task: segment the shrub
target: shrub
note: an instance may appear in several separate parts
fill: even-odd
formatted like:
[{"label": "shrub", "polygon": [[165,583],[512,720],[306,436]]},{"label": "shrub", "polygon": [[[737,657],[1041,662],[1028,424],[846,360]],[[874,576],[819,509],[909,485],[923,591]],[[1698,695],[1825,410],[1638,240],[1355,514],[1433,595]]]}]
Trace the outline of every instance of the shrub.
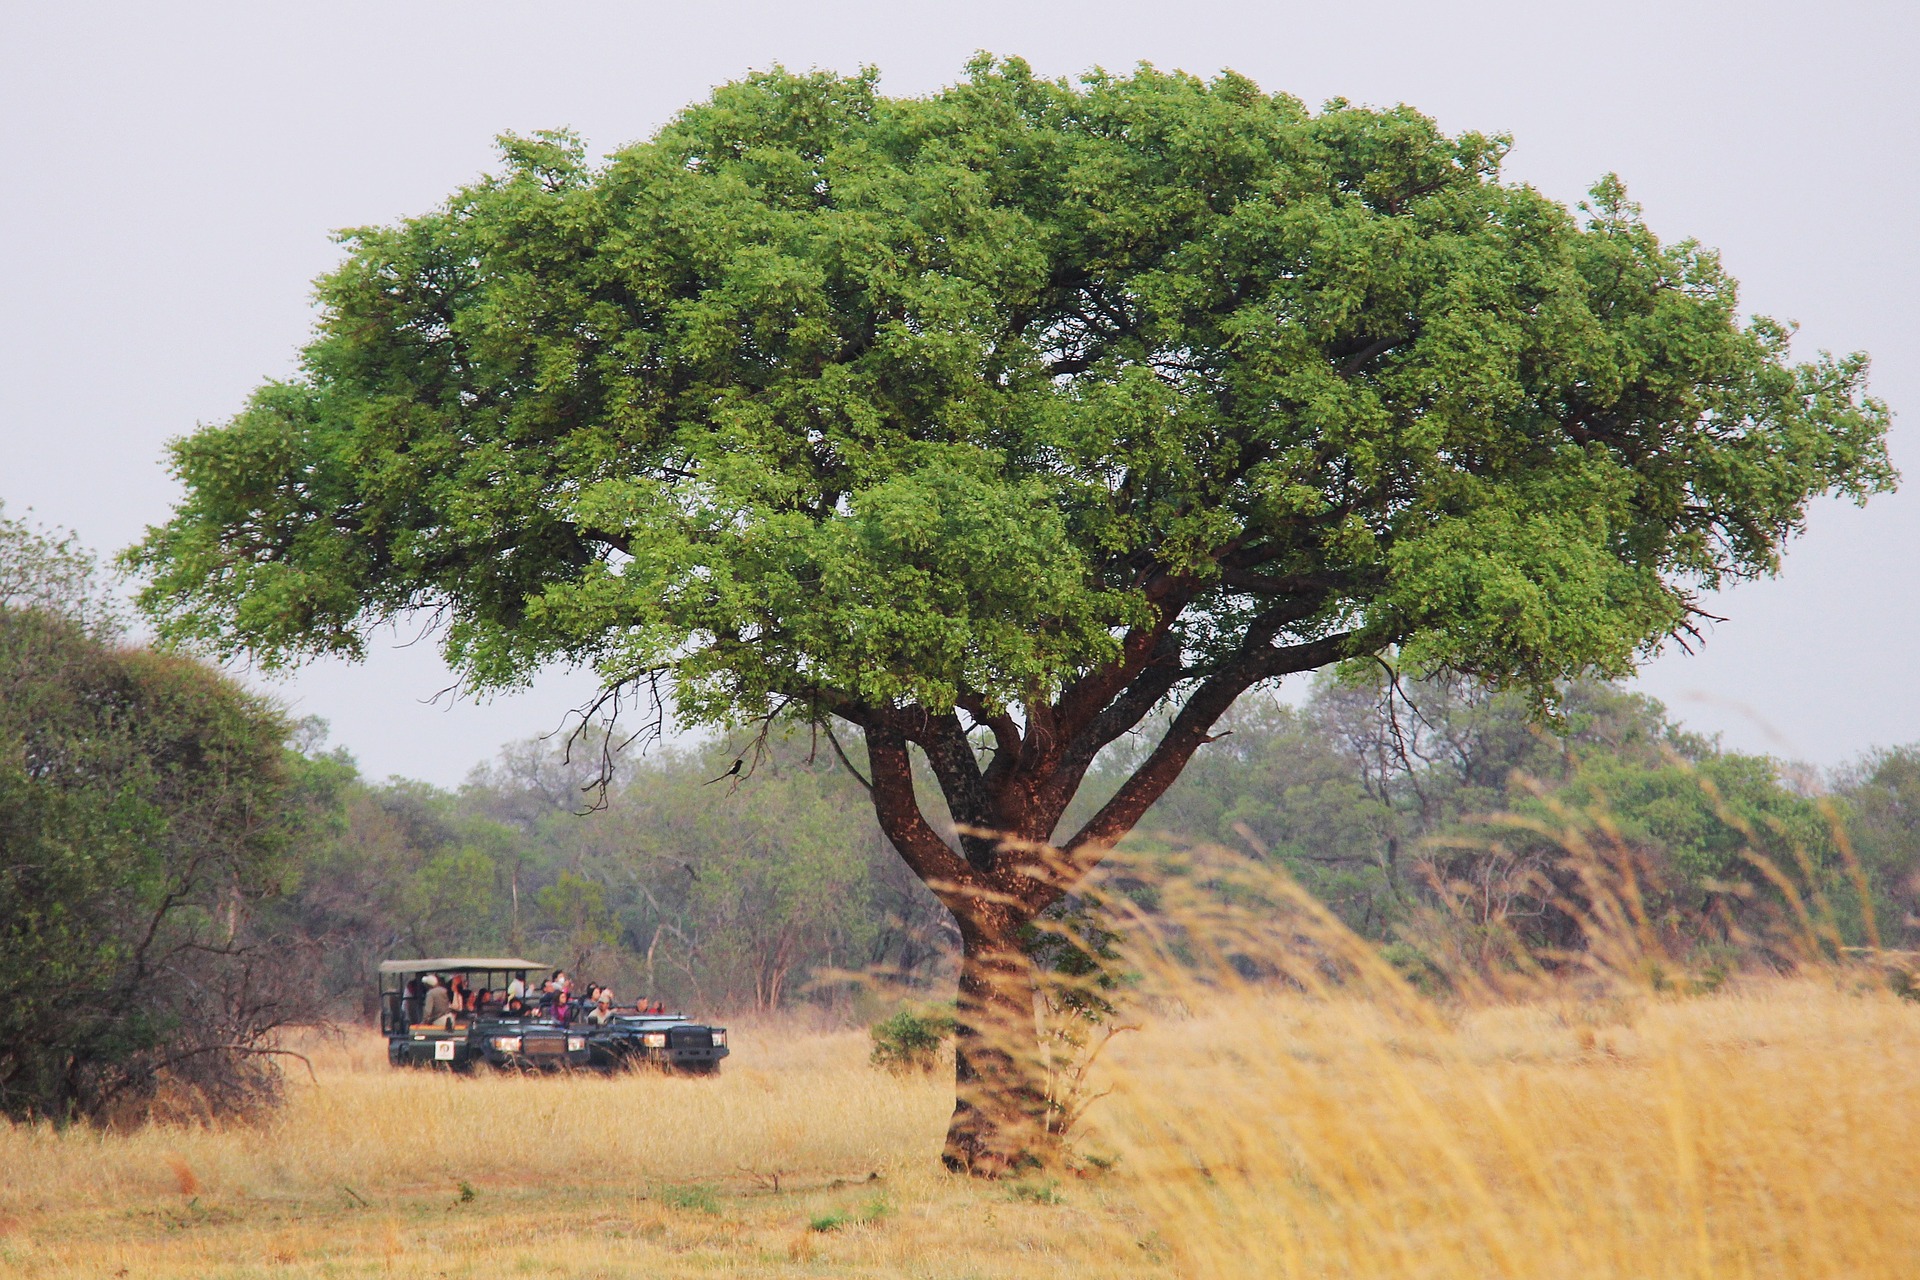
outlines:
[{"label": "shrub", "polygon": [[1449,985],[1445,974],[1429,955],[1419,947],[1404,941],[1390,942],[1381,948],[1381,958],[1391,965],[1410,986],[1423,994],[1431,996],[1443,993]]},{"label": "shrub", "polygon": [[938,1009],[919,1009],[905,1007],[872,1027],[870,1032],[873,1042],[869,1063],[876,1067],[897,1072],[915,1071],[930,1072],[940,1066],[942,1045],[955,1031],[951,1012]]},{"label": "shrub", "polygon": [[881,1221],[890,1211],[890,1205],[884,1197],[876,1197],[859,1210],[846,1209],[834,1210],[811,1219],[808,1228],[815,1233],[825,1233],[839,1230],[844,1227],[867,1225]]},{"label": "shrub", "polygon": [[721,1206],[715,1187],[703,1184],[669,1185],[656,1187],[653,1192],[654,1198],[672,1208],[718,1215],[721,1211]]}]

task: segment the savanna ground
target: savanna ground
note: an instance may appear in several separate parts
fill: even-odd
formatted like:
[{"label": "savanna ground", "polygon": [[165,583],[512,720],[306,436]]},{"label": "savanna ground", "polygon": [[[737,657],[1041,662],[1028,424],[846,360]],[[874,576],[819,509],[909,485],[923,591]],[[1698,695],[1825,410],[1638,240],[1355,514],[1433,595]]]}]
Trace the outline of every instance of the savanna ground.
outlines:
[{"label": "savanna ground", "polygon": [[775,1026],[735,1028],[735,1054],[721,1078],[453,1078],[388,1071],[379,1040],[363,1034],[314,1048],[315,1082],[296,1066],[289,1104],[263,1124],[123,1131],[0,1129],[0,1274],[39,1277],[918,1276],[1862,1277],[1911,1275],[1920,1247],[1920,1013],[1854,969],[1790,979],[1747,980],[1709,996],[1665,996],[1615,989],[1470,1008],[1243,991],[1161,1011],[1115,1041],[1098,1068],[1111,1093],[1092,1107],[1081,1172],[993,1185],[945,1175],[936,1162],[952,1086],[943,1076],[889,1076],[866,1066],[864,1036]]}]

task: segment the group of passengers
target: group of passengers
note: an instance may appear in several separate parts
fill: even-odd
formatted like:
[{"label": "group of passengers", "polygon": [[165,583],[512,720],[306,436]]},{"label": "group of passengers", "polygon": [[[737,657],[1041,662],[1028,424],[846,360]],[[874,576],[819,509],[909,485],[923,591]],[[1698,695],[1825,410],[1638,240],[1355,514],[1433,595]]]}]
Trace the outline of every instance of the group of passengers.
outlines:
[{"label": "group of passengers", "polygon": [[[451,1029],[471,1016],[505,1018],[541,1017],[568,1026],[579,1020],[597,1026],[606,1024],[619,1010],[612,987],[590,983],[584,1000],[575,999],[573,979],[563,970],[556,970],[535,988],[516,974],[502,992],[485,987],[473,991],[465,973],[454,973],[443,983],[439,974],[418,975],[409,980],[403,993],[408,1023]],[[631,1012],[642,1014],[665,1012],[661,1001],[642,999],[633,1004]]]}]

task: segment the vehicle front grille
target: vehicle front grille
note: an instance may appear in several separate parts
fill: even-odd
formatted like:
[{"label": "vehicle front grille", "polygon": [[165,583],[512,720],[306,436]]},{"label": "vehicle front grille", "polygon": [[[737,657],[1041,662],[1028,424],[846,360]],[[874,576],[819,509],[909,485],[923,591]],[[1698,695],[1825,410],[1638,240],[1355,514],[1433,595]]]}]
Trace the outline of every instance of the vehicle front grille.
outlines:
[{"label": "vehicle front grille", "polygon": [[709,1029],[701,1027],[677,1027],[669,1030],[669,1044],[671,1048],[681,1049],[696,1048],[712,1048],[712,1037]]},{"label": "vehicle front grille", "polygon": [[565,1053],[565,1040],[557,1038],[528,1038],[523,1039],[523,1052],[529,1055],[560,1055]]}]

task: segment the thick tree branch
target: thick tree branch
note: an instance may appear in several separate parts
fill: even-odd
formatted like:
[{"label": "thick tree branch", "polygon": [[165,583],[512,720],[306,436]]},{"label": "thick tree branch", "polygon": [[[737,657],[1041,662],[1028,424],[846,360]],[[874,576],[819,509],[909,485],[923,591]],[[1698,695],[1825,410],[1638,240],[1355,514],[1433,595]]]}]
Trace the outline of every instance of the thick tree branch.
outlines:
[{"label": "thick tree branch", "polygon": [[975,722],[990,729],[995,739],[996,757],[1017,758],[1023,739],[1019,725],[1005,709],[996,711],[990,708],[983,696],[963,688],[956,699],[957,706],[968,712]]},{"label": "thick tree branch", "polygon": [[1404,339],[1396,338],[1381,338],[1371,342],[1359,350],[1347,356],[1336,368],[1336,373],[1343,378],[1349,378],[1360,371],[1368,361],[1398,345]]},{"label": "thick tree branch", "polygon": [[966,889],[978,887],[976,874],[966,860],[946,843],[926,820],[917,802],[906,738],[897,730],[886,725],[864,725],[872,778],[872,797],[877,821],[905,862],[958,917],[966,911]]},{"label": "thick tree branch", "polygon": [[[964,828],[993,828],[1000,817],[987,786],[971,743],[957,715],[950,711],[946,715],[925,715],[923,733],[916,736],[926,754],[955,822]],[[970,862],[981,871],[991,871],[994,860],[994,843],[976,837],[962,836],[962,846]]]},{"label": "thick tree branch", "polygon": [[1146,594],[1156,617],[1151,626],[1131,629],[1122,641],[1122,652],[1116,660],[1091,671],[1064,689],[1052,710],[1051,723],[1061,740],[1070,740],[1080,735],[1149,664],[1158,661],[1162,646],[1181,613],[1192,600],[1194,591],[1191,581],[1160,575],[1146,585]]},{"label": "thick tree branch", "polygon": [[[1328,665],[1343,656],[1349,635],[1344,633],[1283,648],[1250,646],[1202,683],[1183,707],[1156,748],[1107,804],[1065,845],[1075,877],[1082,875],[1140,820],[1150,806],[1175,782],[1195,751],[1208,740],[1209,730],[1243,692],[1261,681]],[[1071,883],[1051,885],[1049,901],[1068,890]]]},{"label": "thick tree branch", "polygon": [[1051,839],[1052,829],[1072,799],[1100,750],[1140,723],[1189,672],[1182,664],[1178,639],[1169,631],[1163,632],[1151,658],[1128,685],[1077,734],[1063,746],[1051,775],[1042,780],[1033,797],[1039,812],[1033,833],[1040,839]]},{"label": "thick tree branch", "polygon": [[1311,595],[1323,600],[1327,593],[1342,584],[1335,576],[1326,574],[1269,575],[1230,565],[1223,565],[1220,572],[1220,581],[1225,586],[1245,593],[1266,596],[1292,596]]}]

